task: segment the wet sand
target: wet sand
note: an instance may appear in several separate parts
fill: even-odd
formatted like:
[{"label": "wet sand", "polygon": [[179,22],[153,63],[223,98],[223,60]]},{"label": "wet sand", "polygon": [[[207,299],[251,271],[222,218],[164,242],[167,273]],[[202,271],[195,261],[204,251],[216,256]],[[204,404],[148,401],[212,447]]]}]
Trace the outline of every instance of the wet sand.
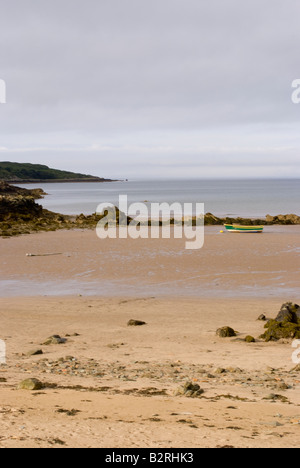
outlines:
[{"label": "wet sand", "polygon": [[[264,298],[287,297],[295,301],[300,294],[300,275],[299,246],[300,226],[273,226],[265,228],[265,234],[220,234],[220,227],[205,227],[205,244],[201,250],[185,250],[185,239],[111,239],[99,240],[94,231],[60,231],[53,233],[44,233],[8,239],[0,239],[0,278],[1,296],[29,295],[71,295],[78,294],[113,297],[118,296],[126,296],[130,297],[143,296],[220,297],[260,297]],[[53,254],[61,254],[48,256],[26,257],[27,253],[38,255]]]},{"label": "wet sand", "polygon": [[[0,241],[1,257],[1,339],[5,341],[7,349],[7,365],[0,367],[1,420],[0,447],[176,447],[299,447],[300,415],[300,375],[293,362],[291,341],[264,344],[258,337],[264,332],[263,324],[256,319],[262,313],[269,317],[275,317],[282,303],[288,300],[299,302],[299,227],[276,227],[261,236],[220,235],[219,228],[207,228],[204,248],[199,251],[185,251],[181,240],[131,241],[119,240],[99,241],[92,231],[45,233]],[[205,391],[200,397],[192,398],[175,393],[187,380],[197,384]],[[44,385],[43,390],[35,391],[17,390],[19,382],[30,377],[39,379]],[[237,337],[223,339],[216,336],[216,329],[226,324],[237,331]],[[53,333],[68,339],[64,344],[42,345]],[[140,327],[127,327],[129,319],[143,320],[147,324]],[[40,254],[59,253],[63,255],[44,257],[26,257],[26,253]],[[41,349],[44,355],[28,356],[28,351]],[[245,343],[245,335],[253,335],[257,343]],[[6,289],[3,280],[11,282]]]}]

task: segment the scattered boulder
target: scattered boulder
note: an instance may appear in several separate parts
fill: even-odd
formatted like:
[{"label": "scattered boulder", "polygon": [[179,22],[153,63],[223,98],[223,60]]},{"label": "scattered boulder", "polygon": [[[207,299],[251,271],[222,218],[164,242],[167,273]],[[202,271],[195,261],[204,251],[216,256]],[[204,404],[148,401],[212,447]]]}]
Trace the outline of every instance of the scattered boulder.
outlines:
[{"label": "scattered boulder", "polygon": [[43,388],[43,384],[37,379],[33,378],[30,378],[23,381],[18,385],[18,389],[21,390],[28,390],[33,391],[40,390]]},{"label": "scattered boulder", "polygon": [[145,322],[138,320],[136,320],[132,319],[128,321],[127,326],[141,326],[146,325],[146,322]]},{"label": "scattered boulder", "polygon": [[62,344],[66,343],[67,339],[66,338],[62,338],[58,335],[54,335],[50,337],[41,345],[49,346],[48,345]]},{"label": "scattered boulder", "polygon": [[236,336],[236,332],[231,328],[227,326],[220,328],[216,331],[217,336],[222,337],[220,338],[234,337]]},{"label": "scattered boulder", "polygon": [[200,386],[199,385],[189,381],[182,386],[178,387],[178,388],[175,392],[176,397],[177,396],[184,396],[193,398],[201,396],[204,392],[204,390],[200,388]]},{"label": "scattered boulder", "polygon": [[272,341],[277,341],[280,339],[300,339],[300,308],[298,304],[288,302],[283,304],[276,318],[268,321],[265,326],[266,332],[259,337],[263,339],[267,342]]}]

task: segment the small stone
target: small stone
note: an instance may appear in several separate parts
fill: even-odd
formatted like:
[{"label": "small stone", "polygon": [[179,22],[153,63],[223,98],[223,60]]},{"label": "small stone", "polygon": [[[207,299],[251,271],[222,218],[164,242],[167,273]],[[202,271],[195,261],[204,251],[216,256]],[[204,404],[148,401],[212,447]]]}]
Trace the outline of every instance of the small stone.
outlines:
[{"label": "small stone", "polygon": [[222,368],[219,368],[215,369],[214,373],[217,374],[221,374],[226,373],[226,369]]},{"label": "small stone", "polygon": [[146,322],[141,321],[132,319],[128,321],[127,326],[141,326],[146,325]]},{"label": "small stone", "polygon": [[243,372],[240,368],[236,367],[229,366],[231,367],[226,368],[226,371],[230,373],[241,373]]},{"label": "small stone", "polygon": [[245,337],[245,342],[250,343],[254,343],[256,342],[255,338],[249,335]]},{"label": "small stone", "polygon": [[62,338],[58,335],[54,335],[50,337],[41,345],[45,345],[47,346],[49,345],[62,344],[66,343],[67,339],[63,338]]},{"label": "small stone", "polygon": [[290,388],[285,382],[281,382],[277,384],[277,388],[280,390],[288,390]]},{"label": "small stone", "polygon": [[262,321],[266,321],[267,319],[265,315],[263,314],[261,314],[258,318],[257,320]]},{"label": "small stone", "polygon": [[270,394],[263,398],[263,400],[271,400],[275,402],[276,401],[280,401],[285,403],[288,402],[288,398],[284,396],[276,394]]},{"label": "small stone", "polygon": [[40,390],[43,388],[43,384],[37,379],[33,378],[30,378],[23,381],[18,385],[18,389],[23,390],[29,390],[33,391]]},{"label": "small stone", "polygon": [[27,356],[30,357],[30,356],[43,355],[43,351],[40,349],[36,350],[32,350],[27,353]]},{"label": "small stone", "polygon": [[232,337],[236,336],[236,332],[231,328],[227,326],[220,328],[216,331],[217,336],[222,337],[220,338]]},{"label": "small stone", "polygon": [[192,383],[194,382],[186,382],[183,386],[177,387],[179,388],[175,391],[175,395],[185,395],[183,396],[194,398],[199,396],[203,394],[204,392],[204,390],[200,388],[201,387],[197,384]]}]

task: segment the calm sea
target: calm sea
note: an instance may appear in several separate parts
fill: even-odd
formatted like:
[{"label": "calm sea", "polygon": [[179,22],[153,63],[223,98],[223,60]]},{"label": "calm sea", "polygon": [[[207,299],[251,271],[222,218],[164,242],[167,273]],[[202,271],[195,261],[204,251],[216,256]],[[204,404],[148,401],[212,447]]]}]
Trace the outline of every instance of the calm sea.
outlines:
[{"label": "calm sea", "polygon": [[49,195],[39,202],[46,209],[64,214],[93,214],[100,203],[111,203],[118,206],[119,195],[127,195],[129,204],[136,202],[155,202],[205,203],[205,212],[210,212],[218,216],[263,217],[267,214],[274,215],[291,213],[300,215],[300,180],[176,180],[158,181],[136,181],[105,183],[73,183],[24,185],[25,188],[43,188]]}]

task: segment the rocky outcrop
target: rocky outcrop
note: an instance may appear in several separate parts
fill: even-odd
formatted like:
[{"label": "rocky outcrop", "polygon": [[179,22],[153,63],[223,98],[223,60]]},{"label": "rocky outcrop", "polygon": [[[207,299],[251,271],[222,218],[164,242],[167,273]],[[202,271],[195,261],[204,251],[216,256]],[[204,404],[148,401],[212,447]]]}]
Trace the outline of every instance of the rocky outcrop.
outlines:
[{"label": "rocky outcrop", "polygon": [[11,185],[4,181],[0,181],[0,196],[15,196],[19,195],[25,197],[31,197],[34,199],[40,199],[47,195],[43,190],[38,188],[36,189],[31,189],[31,190],[18,187]]},{"label": "rocky outcrop", "polygon": [[210,213],[206,213],[204,219],[204,225],[214,225],[235,224],[251,226],[262,225],[260,226],[271,225],[300,225],[300,217],[294,214],[280,215],[275,216],[267,215],[266,218],[262,219],[243,218],[239,217],[235,218],[228,217],[224,218],[217,217]]},{"label": "rocky outcrop", "polygon": [[0,221],[13,221],[11,220],[21,221],[22,220],[27,221],[32,219],[41,217],[43,213],[42,207],[36,203],[32,197],[25,197],[22,195],[18,195],[14,196],[0,196]]},{"label": "rocky outcrop", "polygon": [[270,225],[296,225],[300,224],[300,217],[294,214],[288,214],[286,215],[281,215],[273,216],[267,215],[266,218],[266,223]]},{"label": "rocky outcrop", "polygon": [[[108,208],[101,214],[70,216],[63,215],[51,212],[42,208],[43,207],[35,202],[46,194],[40,189],[28,190],[10,185],[4,181],[0,181],[0,236],[7,237],[41,231],[53,231],[61,229],[74,229],[78,228],[87,229],[95,229],[99,221],[104,218],[108,226],[113,223],[124,226],[135,222],[132,218],[128,217],[117,208]],[[300,224],[300,217],[296,215],[280,215],[273,217],[268,215],[266,219],[222,218],[217,217],[210,213],[207,213],[204,218],[204,225],[211,225],[238,224],[245,225]],[[144,226],[151,225],[151,220],[146,220]],[[191,224],[196,224],[196,218],[190,219]],[[164,224],[161,220],[157,222],[160,227]],[[170,223],[175,224],[174,218]]]},{"label": "rocky outcrop", "polygon": [[300,339],[300,305],[289,302],[284,304],[283,304],[276,318],[268,321],[265,326],[266,331],[260,338],[264,339],[266,342],[273,341],[277,341],[280,339]]},{"label": "rocky outcrop", "polygon": [[294,323],[298,323],[299,320],[300,322],[300,306],[291,302],[288,302],[283,304],[275,320],[278,322],[282,322],[284,321]]}]

